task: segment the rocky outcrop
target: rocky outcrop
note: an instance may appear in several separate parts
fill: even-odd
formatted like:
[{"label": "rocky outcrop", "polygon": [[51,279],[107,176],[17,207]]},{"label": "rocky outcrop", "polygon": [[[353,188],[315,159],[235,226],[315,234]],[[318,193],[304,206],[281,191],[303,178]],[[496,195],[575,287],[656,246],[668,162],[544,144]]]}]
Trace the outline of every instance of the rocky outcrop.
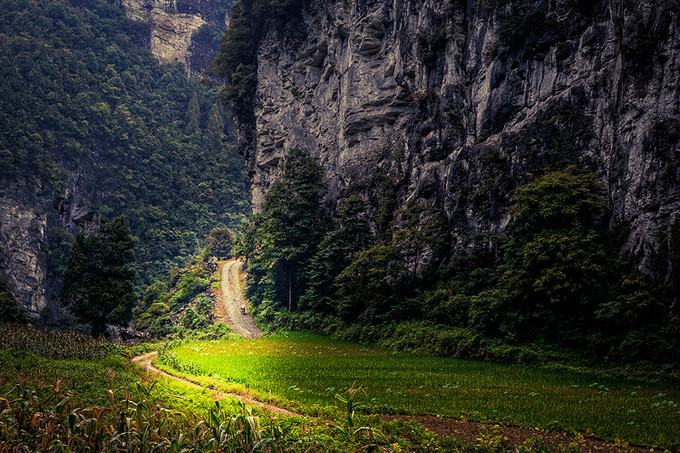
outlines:
[{"label": "rocky outcrop", "polygon": [[46,231],[47,223],[46,216],[36,212],[31,208],[25,208],[6,198],[0,198],[0,274],[7,278],[11,291],[30,317],[37,317],[47,304],[45,289],[45,273],[44,246],[46,239]]},{"label": "rocky outcrop", "polygon": [[279,35],[273,31],[261,43],[258,56],[258,83],[255,107],[256,122],[244,131],[242,143],[252,181],[256,210],[270,186],[281,176],[285,154],[296,146],[310,151],[323,166],[332,201],[354,192],[368,194],[379,182],[390,177],[397,186],[400,205],[409,200],[426,199],[445,210],[454,235],[472,231],[501,231],[508,224],[507,210],[513,188],[548,169],[574,165],[597,172],[610,213],[610,226],[622,230],[622,254],[636,261],[642,270],[653,273],[655,257],[669,238],[670,225],[680,212],[680,7],[673,1],[512,0],[508,2],[445,0],[312,0],[305,12],[303,40]]},{"label": "rocky outcrop", "polygon": [[127,16],[132,19],[147,22],[150,26],[150,48],[154,55],[163,63],[183,63],[190,72],[200,74],[214,57],[221,35],[220,31],[225,29],[228,22],[228,12],[231,2],[227,1],[189,0],[116,0],[117,4],[125,9]]}]

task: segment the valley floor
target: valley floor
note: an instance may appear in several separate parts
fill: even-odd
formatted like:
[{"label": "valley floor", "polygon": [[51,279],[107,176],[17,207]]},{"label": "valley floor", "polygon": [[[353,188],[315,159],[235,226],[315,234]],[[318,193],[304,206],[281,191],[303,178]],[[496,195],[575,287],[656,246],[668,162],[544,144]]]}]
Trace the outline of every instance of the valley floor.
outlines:
[{"label": "valley floor", "polygon": [[676,427],[680,425],[679,390],[639,381],[623,380],[519,366],[504,365],[409,354],[399,354],[301,333],[289,333],[252,340],[235,337],[218,341],[183,343],[157,359],[158,367],[173,374],[224,392],[243,393],[307,415],[339,419],[349,400],[357,412],[386,421],[420,424],[432,432],[464,442],[485,442],[499,447],[540,446],[582,451],[600,450],[619,451],[635,449],[628,444],[657,448],[673,448],[680,439]]}]

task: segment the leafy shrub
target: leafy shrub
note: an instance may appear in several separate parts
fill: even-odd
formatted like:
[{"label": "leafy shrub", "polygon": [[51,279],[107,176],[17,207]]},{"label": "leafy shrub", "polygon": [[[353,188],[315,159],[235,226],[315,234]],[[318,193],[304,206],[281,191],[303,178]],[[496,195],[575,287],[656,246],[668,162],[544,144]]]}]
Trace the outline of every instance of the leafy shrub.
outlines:
[{"label": "leafy shrub", "polygon": [[205,275],[203,271],[197,271],[190,271],[180,277],[180,279],[169,299],[168,304],[171,308],[175,309],[190,302],[196,296],[210,287],[210,281],[205,278],[201,278],[201,275]]},{"label": "leafy shrub", "polygon": [[8,291],[2,291],[0,286],[0,320],[5,323],[25,324],[27,320],[25,312],[20,306],[13,294]]},{"label": "leafy shrub", "polygon": [[205,318],[201,316],[192,308],[188,308],[185,312],[180,319],[182,326],[188,329],[198,329],[205,326],[206,322]]},{"label": "leafy shrub", "polygon": [[223,260],[232,257],[232,248],[236,237],[234,232],[226,228],[213,228],[207,238],[207,247],[211,255]]}]

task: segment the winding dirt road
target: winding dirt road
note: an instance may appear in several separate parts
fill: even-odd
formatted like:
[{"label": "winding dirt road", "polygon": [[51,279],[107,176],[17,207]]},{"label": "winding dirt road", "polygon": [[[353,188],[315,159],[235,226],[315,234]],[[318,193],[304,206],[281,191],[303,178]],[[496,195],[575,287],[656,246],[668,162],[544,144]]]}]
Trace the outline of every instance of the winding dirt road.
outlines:
[{"label": "winding dirt road", "polygon": [[[189,380],[169,374],[155,367],[152,362],[158,354],[157,350],[152,352],[138,356],[132,359],[132,362],[138,364],[149,372],[180,382],[192,387],[204,389],[204,387]],[[248,404],[260,407],[270,411],[285,415],[292,415],[299,416],[301,415],[279,407],[256,400],[251,396],[246,394],[226,393],[210,389],[206,389],[212,392],[215,397],[219,399],[226,397],[237,399]]]},{"label": "winding dirt road", "polygon": [[226,314],[224,321],[233,327],[235,333],[245,338],[258,338],[264,335],[258,328],[250,314],[242,314],[241,309],[241,304],[245,302],[243,294],[239,284],[239,273],[244,263],[239,260],[236,260],[225,263],[222,269],[221,284],[222,298],[221,303],[223,304]]},{"label": "winding dirt road", "polygon": [[[485,437],[493,436],[506,439],[510,446],[525,445],[530,441],[546,447],[561,446],[569,446],[569,450],[584,453],[595,451],[602,453],[647,453],[649,449],[617,443],[608,442],[596,439],[577,437],[563,433],[548,433],[528,428],[494,424],[487,424],[430,416],[419,416],[381,416],[385,420],[400,419],[417,422],[429,430],[443,436],[452,436],[456,439],[474,444],[479,441],[480,436]],[[223,320],[234,328],[234,332],[246,338],[257,338],[263,336],[250,315],[242,315],[240,306],[244,299],[239,283],[239,273],[244,262],[236,260],[225,263],[222,270],[222,281],[221,286],[223,307],[226,313]],[[300,416],[300,415],[277,406],[259,401],[249,394],[227,393],[208,389],[218,399],[226,397],[237,399],[244,402],[279,414]],[[133,358],[132,361],[154,374],[178,381],[196,388],[205,388],[189,380],[169,374],[155,367],[152,362],[159,352],[155,351]],[[656,448],[651,451],[661,451]]]}]

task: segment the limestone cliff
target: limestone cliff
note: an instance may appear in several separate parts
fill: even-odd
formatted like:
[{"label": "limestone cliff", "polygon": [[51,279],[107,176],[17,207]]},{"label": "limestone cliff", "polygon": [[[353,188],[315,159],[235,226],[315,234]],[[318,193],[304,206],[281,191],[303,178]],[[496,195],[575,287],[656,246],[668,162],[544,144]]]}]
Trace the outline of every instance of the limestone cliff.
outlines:
[{"label": "limestone cliff", "polygon": [[622,255],[633,259],[643,271],[673,272],[670,264],[653,264],[675,238],[669,238],[680,212],[680,7],[676,1],[584,0],[512,0],[508,1],[440,0],[311,0],[304,13],[303,39],[268,33],[259,49],[254,125],[241,124],[242,144],[252,181],[256,210],[268,189],[281,176],[284,155],[294,147],[306,148],[323,166],[332,201],[352,192],[369,193],[380,178],[391,177],[399,187],[398,201],[429,199],[446,212],[453,232],[500,231],[508,224],[507,210],[513,188],[549,168],[562,168],[572,165],[596,171],[604,189],[612,227],[622,230]]},{"label": "limestone cliff", "polygon": [[150,27],[149,47],[155,56],[163,63],[183,63],[191,73],[201,73],[213,59],[219,42],[220,32],[225,29],[228,22],[228,11],[231,4],[230,0],[213,1],[203,0],[115,0],[118,5],[124,8],[128,17],[148,23]]},{"label": "limestone cliff", "polygon": [[37,212],[33,209],[22,206],[7,198],[0,198],[0,275],[6,276],[12,292],[21,302],[23,307],[31,317],[37,317],[46,306],[45,281],[44,244],[46,240],[46,234],[47,220],[45,215]]}]

